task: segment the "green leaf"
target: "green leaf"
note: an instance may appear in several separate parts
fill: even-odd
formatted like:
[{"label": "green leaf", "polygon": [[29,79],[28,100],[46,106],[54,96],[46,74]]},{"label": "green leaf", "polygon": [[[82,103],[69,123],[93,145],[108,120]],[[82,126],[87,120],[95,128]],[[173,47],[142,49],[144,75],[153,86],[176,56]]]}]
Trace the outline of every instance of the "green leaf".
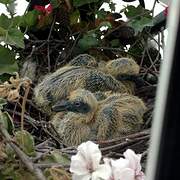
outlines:
[{"label": "green leaf", "polygon": [[128,25],[134,29],[135,30],[135,34],[136,36],[138,32],[143,32],[141,31],[145,28],[143,27],[152,26],[153,26],[153,23],[152,18],[142,17],[141,18],[137,20],[133,20],[128,23]]},{"label": "green leaf", "polygon": [[0,36],[0,41],[4,41],[6,43],[10,45],[13,45],[17,47],[23,48],[25,47],[24,42],[24,34],[17,28],[10,28],[10,29],[6,31],[6,35],[4,36]]},{"label": "green leaf", "polygon": [[5,4],[9,4],[13,2],[13,0],[0,0],[0,3]]},{"label": "green leaf", "polygon": [[20,131],[19,131],[15,133],[15,137],[17,142],[21,147],[24,152],[28,155],[31,156],[35,156],[36,152],[35,154],[35,148],[33,136],[28,132],[24,130]]},{"label": "green leaf", "polygon": [[101,0],[73,0],[73,6],[75,7],[79,7],[83,5],[88,4],[95,2],[97,3],[97,2]]},{"label": "green leaf", "polygon": [[6,36],[6,30],[1,27],[0,28],[0,36]]},{"label": "green leaf", "polygon": [[24,34],[19,30],[17,26],[16,26],[18,22],[17,23],[17,19],[14,20],[14,17],[13,19],[9,19],[6,15],[2,14],[0,17],[0,41],[3,41],[8,44],[11,45],[18,46],[16,47],[24,48],[24,43],[23,38],[24,40]]},{"label": "green leaf", "polygon": [[14,17],[13,18],[13,25],[15,26],[19,26],[21,24],[23,16],[16,16]]},{"label": "green leaf", "polygon": [[8,16],[4,15],[6,14],[1,14],[0,19],[0,26],[1,28],[6,30],[7,29],[12,25],[13,25],[13,23],[12,19],[9,19]]},{"label": "green leaf", "polygon": [[39,13],[35,10],[31,11],[30,11],[26,13],[26,14],[22,16],[21,22],[21,26],[26,27],[31,27],[35,25],[36,25],[38,18]]},{"label": "green leaf", "polygon": [[59,163],[64,166],[69,165],[70,165],[70,161],[71,162],[69,158],[67,157],[69,156],[67,156],[61,152],[57,151],[59,150],[55,150],[51,152],[51,154],[46,155],[41,162],[42,164],[42,162],[45,163]]},{"label": "green leaf", "polygon": [[8,113],[9,112],[0,112],[0,121],[3,125],[6,130],[7,128],[7,130],[11,135],[14,129],[14,126],[13,121],[11,117]]},{"label": "green leaf", "polygon": [[[16,16],[12,18],[7,18],[9,17],[4,14],[1,14],[0,19],[0,27],[6,30],[8,30],[10,28],[19,26],[20,22],[21,24],[22,18],[25,16]],[[32,10],[31,12],[33,12]]]},{"label": "green leaf", "polygon": [[91,34],[85,34],[82,39],[81,38],[78,42],[78,45],[81,49],[85,51],[90,48],[97,46],[99,42],[98,43],[97,35],[93,33]]},{"label": "green leaf", "polygon": [[10,74],[18,71],[18,66],[16,61],[15,60],[15,53],[7,48],[5,48],[2,46],[0,46],[0,74],[6,73],[10,73]]},{"label": "green leaf", "polygon": [[137,16],[138,19],[138,16],[141,17],[143,16],[144,17],[151,17],[151,11],[148,10],[143,8],[142,6],[137,6],[137,7],[130,5],[131,6],[127,6],[124,10],[126,12],[124,12],[127,17],[127,18],[131,19],[129,18],[133,18]]},{"label": "green leaf", "polygon": [[96,14],[98,19],[105,19],[107,15],[107,11],[106,11],[103,9],[102,9],[96,12]]}]

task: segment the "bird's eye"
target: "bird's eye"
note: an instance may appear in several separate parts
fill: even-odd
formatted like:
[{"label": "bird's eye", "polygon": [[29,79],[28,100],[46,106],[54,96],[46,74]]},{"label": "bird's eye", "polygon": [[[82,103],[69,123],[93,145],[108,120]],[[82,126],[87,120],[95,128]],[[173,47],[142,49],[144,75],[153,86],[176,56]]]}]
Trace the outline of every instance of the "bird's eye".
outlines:
[{"label": "bird's eye", "polygon": [[75,106],[78,107],[82,104],[79,102],[75,102]]}]

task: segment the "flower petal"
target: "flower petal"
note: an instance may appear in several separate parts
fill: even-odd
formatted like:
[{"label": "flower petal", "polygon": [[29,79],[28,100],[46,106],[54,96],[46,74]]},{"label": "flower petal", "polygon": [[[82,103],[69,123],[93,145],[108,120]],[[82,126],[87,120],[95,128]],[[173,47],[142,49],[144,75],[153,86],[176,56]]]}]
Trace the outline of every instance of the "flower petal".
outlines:
[{"label": "flower petal", "polygon": [[102,155],[100,150],[99,149],[98,145],[90,141],[86,141],[88,142],[82,143],[82,144],[78,146],[78,153],[82,154],[81,155],[87,163],[92,165],[92,168],[94,171],[97,167],[98,168]]},{"label": "flower petal", "polygon": [[122,158],[121,158],[117,160],[112,160],[111,158],[111,162],[112,168],[116,168],[120,169],[129,168],[129,160]]},{"label": "flower petal", "polygon": [[111,167],[110,166],[106,164],[103,164],[99,166],[97,170],[92,173],[92,180],[102,179],[106,180],[109,179],[112,173]]},{"label": "flower petal", "polygon": [[104,160],[105,164],[109,165],[110,168],[111,166],[112,171],[109,179],[120,180],[135,180],[135,172],[134,170],[129,168],[129,160],[122,158],[121,158],[118,160],[109,159],[105,158]]},{"label": "flower petal", "polygon": [[82,175],[90,173],[89,172],[89,170],[87,168],[87,163],[83,158],[81,155],[77,154],[77,155],[71,157],[70,172],[74,173],[78,175]]},{"label": "flower petal", "polygon": [[125,153],[124,151],[124,154],[125,158],[129,160],[129,167],[135,170],[137,175],[140,173],[141,169],[141,164],[140,163],[141,159],[141,155],[139,154],[135,154],[135,152],[129,149],[128,150],[127,149]]},{"label": "flower petal", "polygon": [[73,174],[72,176],[72,180],[91,180],[91,175],[90,174],[84,175],[79,175]]},{"label": "flower petal", "polygon": [[122,158],[121,158],[117,160],[112,160],[111,158],[111,163],[113,174],[113,178],[116,180],[124,179],[127,180],[136,180],[134,179],[135,175],[135,171],[133,169],[129,168],[129,160]]},{"label": "flower petal", "polygon": [[140,174],[136,176],[135,179],[136,180],[145,180],[145,175],[142,171],[139,173]]},{"label": "flower petal", "polygon": [[125,169],[118,170],[114,172],[114,180],[135,180],[135,174],[134,170],[133,170],[129,168],[123,168]]}]

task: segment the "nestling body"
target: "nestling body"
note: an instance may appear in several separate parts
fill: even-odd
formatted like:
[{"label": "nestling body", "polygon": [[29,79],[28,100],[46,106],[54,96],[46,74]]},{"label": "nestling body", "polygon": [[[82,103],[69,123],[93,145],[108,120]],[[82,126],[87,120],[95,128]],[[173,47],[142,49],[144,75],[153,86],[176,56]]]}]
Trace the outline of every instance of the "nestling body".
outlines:
[{"label": "nestling body", "polygon": [[126,94],[116,94],[112,95],[106,99],[98,102],[94,96],[90,91],[82,89],[77,89],[71,93],[67,100],[58,102],[52,107],[55,112],[67,111],[67,114],[62,118],[61,114],[57,113],[52,119],[52,122],[57,131],[62,138],[64,144],[69,145],[77,145],[87,140],[103,140],[121,136],[138,131],[143,121],[143,115],[146,109],[146,108],[142,100],[135,96]]},{"label": "nestling body", "polygon": [[45,77],[45,78],[42,82],[38,84],[34,90],[36,104],[44,110],[44,111],[49,112],[50,110],[50,105],[54,104],[55,103],[59,100],[66,99],[68,95],[69,97],[70,92],[71,92],[79,88],[83,88],[88,90],[92,92],[101,91],[107,91],[120,92],[124,93],[128,91],[127,90],[126,88],[121,82],[116,80],[115,78],[110,75],[106,75],[106,74],[95,69],[88,68],[76,66],[67,66],[57,70],[57,71]]}]

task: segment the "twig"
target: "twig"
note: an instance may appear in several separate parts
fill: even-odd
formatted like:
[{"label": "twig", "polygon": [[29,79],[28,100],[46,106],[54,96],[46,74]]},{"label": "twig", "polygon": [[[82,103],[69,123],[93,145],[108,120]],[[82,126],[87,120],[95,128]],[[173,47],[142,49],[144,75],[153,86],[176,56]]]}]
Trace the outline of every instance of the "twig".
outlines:
[{"label": "twig", "polygon": [[37,162],[45,157],[47,156],[45,155],[48,155],[51,151],[53,149],[50,149],[44,153],[39,152],[35,153],[37,154],[36,157],[31,158],[32,162],[35,162],[33,163]]},{"label": "twig", "polygon": [[148,129],[140,132],[125,136],[121,138],[109,140],[99,142],[97,141],[98,144],[103,145],[111,144],[116,143],[122,142],[126,140],[127,139],[131,139],[140,137],[145,136],[150,134],[150,130]]},{"label": "twig", "polygon": [[47,47],[47,52],[48,66],[48,72],[52,71],[51,70],[51,65],[50,54],[49,50],[50,52],[49,44],[48,42]]},{"label": "twig", "polygon": [[50,138],[41,143],[37,145],[36,144],[36,148],[42,148],[43,146],[48,144],[49,142],[50,144]]},{"label": "twig", "polygon": [[[42,124],[42,127],[43,131],[47,134],[53,139],[60,145],[62,144],[61,140],[60,139],[56,137],[50,132],[49,131],[47,128],[48,127],[44,127]],[[41,120],[40,123],[42,122]],[[51,126],[51,125],[50,124],[50,126]]]},{"label": "twig", "polygon": [[140,68],[142,67],[144,60],[144,59],[146,52],[147,47],[147,43],[146,42],[145,49],[144,47],[142,58],[141,56]]},{"label": "twig", "polygon": [[48,164],[44,163],[40,163],[36,164],[37,167],[45,169],[45,168],[58,167],[65,169],[69,169],[69,165],[64,165],[57,163],[46,163]]},{"label": "twig", "polygon": [[[75,46],[81,35],[81,33],[79,33],[72,46],[69,52],[66,57],[66,59],[65,57],[61,63],[62,65],[65,61],[66,63],[66,61],[71,55]],[[61,55],[60,53],[56,61],[58,61]]]},{"label": "twig", "polygon": [[25,86],[27,87],[25,90],[25,94],[23,98],[22,106],[21,117],[21,130],[25,129],[24,128],[24,120],[25,108],[27,97],[29,93],[30,87],[29,85]]},{"label": "twig", "polygon": [[36,46],[34,45],[32,45],[32,49],[30,54],[26,57],[26,60],[30,59],[36,50]]},{"label": "twig", "polygon": [[132,144],[137,142],[141,140],[144,140],[149,139],[150,136],[148,135],[146,136],[145,136],[131,140],[129,139],[125,142],[124,142],[114,145],[102,148],[100,148],[102,152],[103,153],[104,153],[115,150],[126,147],[127,146],[132,145]]},{"label": "twig", "polygon": [[146,51],[148,56],[151,63],[151,65],[157,73],[157,70],[152,59],[148,49]]},{"label": "twig", "polygon": [[49,42],[52,32],[55,22],[56,18],[56,14],[53,19],[53,21],[51,25],[51,26],[47,40]]},{"label": "twig", "polygon": [[153,17],[154,15],[154,11],[157,1],[158,0],[154,0],[153,6],[151,10],[152,14]]},{"label": "twig", "polygon": [[56,18],[56,14],[53,19],[53,21],[51,25],[51,26],[47,40],[47,52],[48,66],[48,72],[52,71],[51,70],[51,66],[50,53],[50,49],[49,44],[50,42],[49,41],[51,37],[52,32],[55,22]]},{"label": "twig", "polygon": [[[36,129],[38,129],[38,127],[34,124],[37,123],[35,124],[40,124],[40,123],[31,117],[25,114],[24,115],[25,121],[30,124]],[[21,113],[16,111],[14,111],[10,109],[8,109],[4,107],[4,110],[11,113],[15,115],[21,116]]]},{"label": "twig", "polygon": [[117,48],[105,47],[95,47],[91,49],[103,50],[116,51],[123,52],[130,55],[137,57],[141,57],[137,55],[129,52],[127,52],[121,48]]},{"label": "twig", "polygon": [[35,175],[37,179],[38,180],[46,180],[46,179],[42,172],[30,159],[16,144],[14,144],[9,134],[5,128],[3,126],[1,122],[0,125],[0,133],[1,133],[3,137],[6,141],[16,153],[17,155],[29,171]]},{"label": "twig", "polygon": [[148,35],[148,36],[158,44],[158,47],[163,48],[163,47],[160,43],[160,42],[155,39],[149,32]]}]

